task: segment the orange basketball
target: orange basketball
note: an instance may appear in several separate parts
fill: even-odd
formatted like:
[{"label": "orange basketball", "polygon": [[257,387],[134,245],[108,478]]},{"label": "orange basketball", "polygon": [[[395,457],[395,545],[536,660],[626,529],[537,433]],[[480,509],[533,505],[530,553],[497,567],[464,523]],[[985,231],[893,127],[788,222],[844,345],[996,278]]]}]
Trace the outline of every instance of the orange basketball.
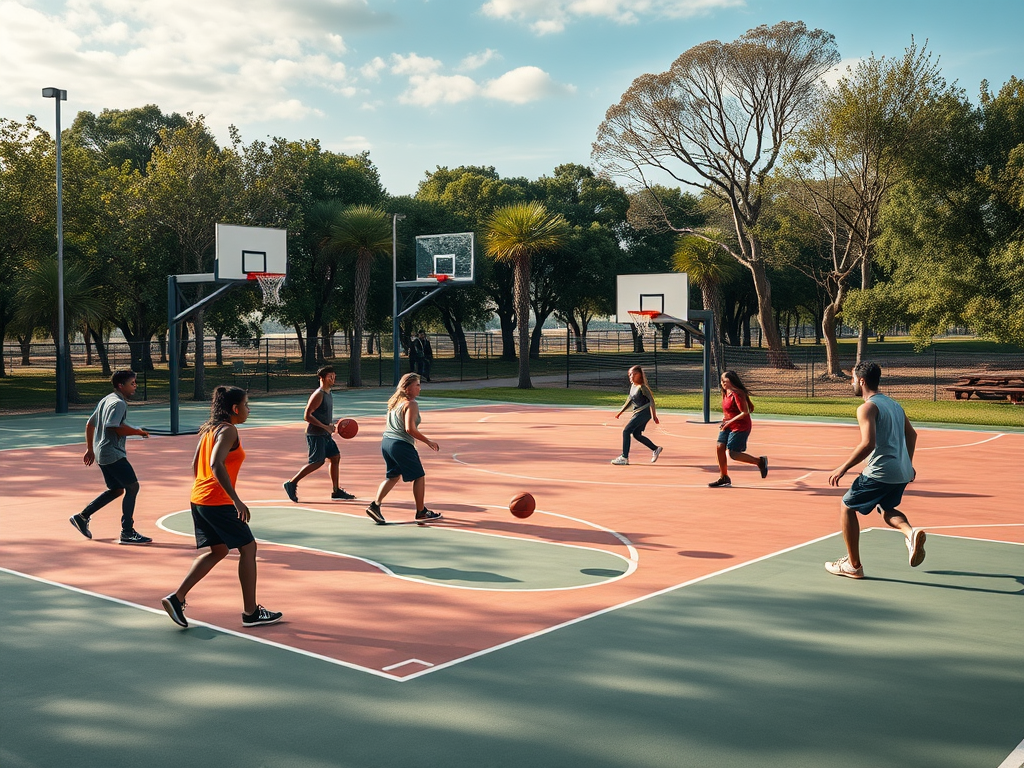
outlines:
[{"label": "orange basketball", "polygon": [[513,497],[509,503],[509,510],[516,518],[527,518],[535,511],[536,503],[534,498],[530,493],[524,492],[520,492]]},{"label": "orange basketball", "polygon": [[358,423],[353,419],[344,418],[338,421],[336,427],[337,434],[345,439],[350,439],[356,436],[358,432]]}]

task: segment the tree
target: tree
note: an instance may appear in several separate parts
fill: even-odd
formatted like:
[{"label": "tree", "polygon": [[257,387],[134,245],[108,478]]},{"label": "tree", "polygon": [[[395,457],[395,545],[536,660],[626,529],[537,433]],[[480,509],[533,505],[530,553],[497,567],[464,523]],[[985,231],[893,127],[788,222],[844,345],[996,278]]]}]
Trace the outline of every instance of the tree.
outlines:
[{"label": "tree", "polygon": [[330,239],[333,247],[343,252],[353,253],[355,257],[354,292],[354,320],[353,339],[350,349],[350,362],[349,387],[362,387],[361,371],[362,339],[366,320],[367,298],[369,294],[371,265],[375,256],[390,255],[392,250],[391,220],[387,213],[376,207],[368,205],[357,205],[343,209],[332,224]]},{"label": "tree", "polygon": [[[792,188],[793,199],[817,219],[825,235],[828,256],[821,274],[828,297],[821,326],[826,342],[828,375],[841,376],[835,332],[836,320],[841,314],[851,275],[860,270],[862,291],[871,285],[872,254],[881,228],[881,212],[891,188],[905,168],[909,156],[936,126],[934,105],[944,94],[947,88],[931,55],[912,42],[900,59],[872,56],[861,61],[832,87],[827,89],[813,117],[809,119],[797,138],[796,147],[788,159],[787,167],[799,183]],[[866,352],[868,323],[862,323],[857,353],[858,362]]]},{"label": "tree", "polygon": [[[724,368],[722,329],[724,318],[721,289],[722,283],[729,279],[736,271],[736,262],[727,256],[711,241],[689,235],[683,235],[678,239],[673,260],[674,270],[687,274],[690,283],[701,291],[703,306],[713,314],[715,335],[711,340],[712,363],[720,376]],[[708,234],[717,241],[725,239],[720,233],[710,232]]]},{"label": "tree", "polygon": [[[24,124],[0,117],[0,276],[0,343],[14,330],[21,338],[30,339],[35,328],[18,323],[18,290],[24,278],[26,265],[35,264],[52,258],[56,229],[55,218],[52,138],[36,124],[35,118],[29,116]],[[5,361],[0,354],[0,377],[6,376]]]},{"label": "tree", "polygon": [[649,172],[663,172],[680,183],[701,189],[728,205],[735,229],[736,247],[716,241],[696,229],[673,225],[673,229],[710,240],[750,271],[757,292],[759,319],[774,363],[790,366],[776,327],[771,300],[771,287],[756,226],[764,203],[764,188],[786,143],[813,107],[819,78],[839,60],[833,35],[822,30],[810,30],[801,22],[781,22],[771,27],[760,25],[731,43],[709,41],[684,52],[666,73],[637,77],[618,103],[609,109],[592,146],[592,157],[609,173],[623,175],[650,189]]},{"label": "tree", "polygon": [[[145,176],[137,177],[139,198],[150,226],[173,237],[181,259],[180,266],[184,273],[211,272],[216,223],[234,222],[241,193],[240,170],[237,153],[219,148],[202,118],[188,114],[185,126],[171,130],[163,129],[160,134],[161,142],[154,148]],[[198,401],[206,400],[203,333],[203,313],[200,309],[193,317],[196,338],[194,387],[193,398]]]},{"label": "tree", "polygon": [[560,214],[552,214],[538,201],[504,206],[495,210],[488,219],[485,237],[485,251],[497,261],[512,263],[514,270],[514,290],[516,317],[519,339],[519,388],[527,389],[532,388],[529,367],[530,336],[529,331],[529,288],[532,257],[536,254],[560,248],[568,234],[568,224]]}]

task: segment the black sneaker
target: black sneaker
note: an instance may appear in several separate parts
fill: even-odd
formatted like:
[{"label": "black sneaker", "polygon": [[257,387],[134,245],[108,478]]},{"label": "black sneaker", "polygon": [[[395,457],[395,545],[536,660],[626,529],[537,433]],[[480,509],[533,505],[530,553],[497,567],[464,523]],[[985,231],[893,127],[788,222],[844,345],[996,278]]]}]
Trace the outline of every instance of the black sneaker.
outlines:
[{"label": "black sneaker", "polygon": [[243,627],[250,627],[273,624],[281,620],[283,613],[269,611],[262,606],[258,605],[255,611],[251,614],[242,614],[242,623]]},{"label": "black sneaker", "polygon": [[161,600],[163,607],[172,620],[181,627],[188,628],[188,623],[184,614],[184,610],[186,603],[178,599],[175,594],[171,594]]},{"label": "black sneaker", "polygon": [[425,508],[417,512],[415,516],[416,521],[433,521],[442,519],[443,515]]},{"label": "black sneaker", "polygon": [[283,487],[289,499],[293,502],[298,502],[297,491],[297,484],[290,481],[283,482]]},{"label": "black sneaker", "polygon": [[89,526],[89,519],[80,514],[76,514],[70,518],[71,524],[84,536],[88,539],[92,539],[92,535]]},{"label": "black sneaker", "polygon": [[133,530],[126,532],[122,532],[119,539],[119,544],[128,545],[146,545],[152,543],[152,538],[140,534]]},{"label": "black sneaker", "polygon": [[356,496],[346,492],[344,489],[337,489],[332,492],[331,498],[337,500],[352,500],[356,498]]},{"label": "black sneaker", "polygon": [[365,512],[377,525],[385,525],[386,521],[382,513],[379,505],[374,501],[366,508]]},{"label": "black sneaker", "polygon": [[716,488],[717,487],[727,487],[731,486],[731,479],[727,476],[722,476],[717,480],[708,484],[708,487]]},{"label": "black sneaker", "polygon": [[758,464],[760,472],[762,478],[766,478],[768,474],[768,456],[761,456],[759,459]]}]

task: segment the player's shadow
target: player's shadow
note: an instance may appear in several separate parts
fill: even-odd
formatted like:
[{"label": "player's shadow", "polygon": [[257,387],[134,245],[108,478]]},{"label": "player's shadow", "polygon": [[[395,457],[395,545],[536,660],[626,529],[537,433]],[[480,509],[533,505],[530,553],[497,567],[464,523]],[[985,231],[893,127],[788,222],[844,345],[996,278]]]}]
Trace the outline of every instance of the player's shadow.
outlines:
[{"label": "player's shadow", "polygon": [[448,582],[461,581],[483,583],[521,583],[521,580],[515,579],[492,572],[476,571],[470,571],[453,568],[416,568],[391,565],[390,570],[396,575],[416,578],[428,581]]},{"label": "player's shadow", "polygon": [[925,573],[938,576],[963,576],[990,579],[1006,579],[1014,581],[1019,585],[1020,589],[1013,591],[929,582],[877,577],[866,577],[865,580],[916,585],[930,587],[935,587],[944,589],[1002,595],[1024,595],[1024,576],[1017,576],[1009,574],[997,574],[944,570],[937,570],[933,571],[925,571]]}]

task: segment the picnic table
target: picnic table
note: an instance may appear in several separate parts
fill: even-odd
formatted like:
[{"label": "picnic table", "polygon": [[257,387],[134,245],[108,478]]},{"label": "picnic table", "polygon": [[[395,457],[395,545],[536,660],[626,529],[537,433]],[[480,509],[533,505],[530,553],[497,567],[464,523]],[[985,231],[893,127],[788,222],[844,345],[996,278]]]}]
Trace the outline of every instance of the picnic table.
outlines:
[{"label": "picnic table", "polygon": [[956,399],[970,399],[972,395],[981,400],[1000,400],[1007,399],[1016,404],[1024,404],[1024,372],[986,371],[962,374],[955,385],[943,388],[954,393]]}]

